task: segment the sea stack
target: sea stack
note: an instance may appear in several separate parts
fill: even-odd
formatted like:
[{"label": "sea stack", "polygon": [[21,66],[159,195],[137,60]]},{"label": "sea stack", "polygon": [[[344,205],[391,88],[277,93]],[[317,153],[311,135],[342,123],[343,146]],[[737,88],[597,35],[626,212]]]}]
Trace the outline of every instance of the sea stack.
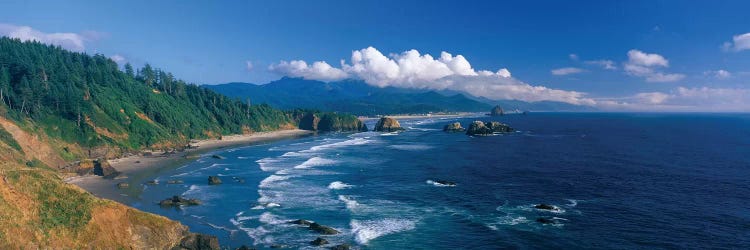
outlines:
[{"label": "sea stack", "polygon": [[462,127],[460,122],[453,122],[455,123],[448,124],[444,126],[443,131],[448,132],[461,132],[465,131],[465,128]]},{"label": "sea stack", "polygon": [[490,115],[491,116],[503,116],[504,114],[504,112],[502,108],[498,105],[491,110]]},{"label": "sea stack", "polygon": [[467,135],[491,135],[495,133],[507,133],[515,131],[513,128],[505,124],[498,122],[494,121],[485,123],[481,121],[474,121],[469,127],[466,132]]},{"label": "sea stack", "polygon": [[374,131],[381,132],[395,132],[404,130],[400,125],[398,121],[395,119],[388,117],[382,117],[376,124],[374,130]]}]

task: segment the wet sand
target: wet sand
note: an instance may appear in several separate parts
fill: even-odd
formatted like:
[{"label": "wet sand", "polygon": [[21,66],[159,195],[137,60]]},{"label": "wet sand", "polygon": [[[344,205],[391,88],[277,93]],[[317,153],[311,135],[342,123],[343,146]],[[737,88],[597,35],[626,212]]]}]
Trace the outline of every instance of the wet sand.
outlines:
[{"label": "wet sand", "polygon": [[[255,133],[251,135],[239,135],[225,136],[220,140],[202,140],[191,143],[196,148],[188,149],[182,152],[169,153],[161,152],[152,152],[151,155],[143,154],[130,156],[108,161],[112,166],[121,173],[116,179],[105,179],[99,176],[88,176],[67,178],[66,182],[76,185],[98,197],[114,200],[122,203],[129,204],[138,201],[135,197],[143,191],[142,184],[150,180],[154,176],[161,172],[166,171],[190,162],[198,158],[202,154],[219,149],[230,147],[242,146],[286,139],[292,139],[312,135],[312,131],[294,129],[269,132]],[[122,189],[118,188],[117,184],[122,182],[128,183],[130,187]]]}]

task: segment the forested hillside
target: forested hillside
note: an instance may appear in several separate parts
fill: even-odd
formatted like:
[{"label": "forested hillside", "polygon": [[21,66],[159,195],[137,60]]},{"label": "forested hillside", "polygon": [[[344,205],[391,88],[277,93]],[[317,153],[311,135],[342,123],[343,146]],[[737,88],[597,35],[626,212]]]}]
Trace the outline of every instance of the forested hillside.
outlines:
[{"label": "forested hillside", "polygon": [[86,147],[109,145],[130,149],[165,146],[176,143],[182,143],[193,138],[217,137],[223,134],[235,134],[271,130],[294,126],[290,115],[266,105],[249,105],[175,78],[172,74],[147,65],[140,69],[133,69],[128,63],[121,71],[116,63],[102,55],[91,56],[36,42],[22,42],[16,39],[0,38],[0,112],[22,126],[33,126],[43,130],[51,137]]}]

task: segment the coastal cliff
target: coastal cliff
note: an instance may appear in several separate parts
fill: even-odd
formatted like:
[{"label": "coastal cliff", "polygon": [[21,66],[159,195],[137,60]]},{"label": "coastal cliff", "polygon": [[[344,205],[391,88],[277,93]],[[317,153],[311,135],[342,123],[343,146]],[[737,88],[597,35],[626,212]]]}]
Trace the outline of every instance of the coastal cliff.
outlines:
[{"label": "coastal cliff", "polygon": [[324,132],[351,132],[349,131],[359,132],[368,130],[367,126],[355,116],[346,114],[327,113],[315,112],[304,112],[298,119],[299,129]]}]

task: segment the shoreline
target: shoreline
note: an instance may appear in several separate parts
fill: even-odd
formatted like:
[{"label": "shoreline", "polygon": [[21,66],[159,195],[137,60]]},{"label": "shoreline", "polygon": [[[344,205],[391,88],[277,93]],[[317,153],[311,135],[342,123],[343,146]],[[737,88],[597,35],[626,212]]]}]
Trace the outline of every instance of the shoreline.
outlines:
[{"label": "shoreline", "polygon": [[[182,152],[167,153],[163,151],[145,151],[146,154],[142,153],[121,158],[109,160],[110,165],[121,173],[115,179],[106,179],[100,176],[93,175],[72,177],[64,179],[65,183],[73,184],[100,198],[113,200],[128,205],[138,201],[137,196],[143,191],[142,184],[150,180],[149,178],[161,172],[195,160],[202,154],[224,148],[251,145],[281,140],[298,138],[313,135],[313,131],[295,129],[267,132],[261,132],[248,135],[235,135],[223,136],[221,140],[215,139],[198,140],[191,143],[195,148],[186,149]],[[116,186],[122,182],[128,183],[130,187],[121,189]]]}]

